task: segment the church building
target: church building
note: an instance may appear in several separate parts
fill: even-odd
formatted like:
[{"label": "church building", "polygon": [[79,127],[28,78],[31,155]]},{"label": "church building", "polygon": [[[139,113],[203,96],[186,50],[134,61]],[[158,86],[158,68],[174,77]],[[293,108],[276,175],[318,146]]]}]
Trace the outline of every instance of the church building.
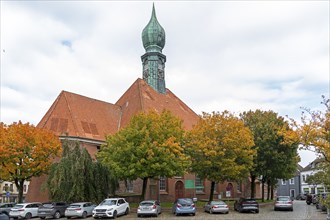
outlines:
[{"label": "church building", "polygon": [[[166,57],[162,52],[165,45],[165,31],[158,21],[156,15],[155,9],[153,5],[151,18],[149,22],[142,32],[142,40],[145,50],[145,54],[141,56],[142,64],[142,79],[138,78],[114,104],[104,101],[95,99],[67,91],[62,91],[41,120],[37,126],[52,131],[58,136],[60,140],[72,140],[79,141],[83,147],[85,147],[91,155],[95,154],[105,142],[106,135],[114,134],[129,123],[132,116],[140,112],[148,112],[151,108],[160,113],[165,109],[171,111],[173,115],[177,116],[183,120],[184,129],[189,130],[197,123],[200,117],[181,100],[169,89],[165,85],[165,67]],[[170,178],[162,177],[149,181],[148,188],[146,194],[146,199],[157,199],[161,201],[174,201],[175,198],[182,197],[196,197],[199,199],[208,199],[211,184],[208,180],[199,179],[195,174],[188,174],[184,176]],[[230,182],[216,184],[215,193],[215,198],[230,198],[244,196],[249,188],[248,181],[244,183]],[[44,185],[47,178],[46,176],[35,178],[32,179],[26,199],[27,202],[35,201],[42,202],[49,201],[49,197]],[[128,201],[132,201],[133,195],[141,194],[141,180],[137,180],[121,186],[118,191],[118,195],[124,192],[126,196],[132,194],[132,198],[127,197]]]}]

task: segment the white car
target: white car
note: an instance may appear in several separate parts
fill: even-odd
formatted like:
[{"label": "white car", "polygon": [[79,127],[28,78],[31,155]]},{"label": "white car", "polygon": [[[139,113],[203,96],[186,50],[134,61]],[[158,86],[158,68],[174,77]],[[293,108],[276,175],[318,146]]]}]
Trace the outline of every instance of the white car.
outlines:
[{"label": "white car", "polygon": [[68,208],[65,211],[65,215],[68,219],[72,217],[80,217],[85,218],[89,216],[92,216],[92,212],[96,206],[90,202],[81,202],[79,203],[74,203],[70,204]]},{"label": "white car", "polygon": [[109,198],[111,199],[106,199],[97,206],[93,211],[93,216],[95,219],[98,218],[107,218],[111,217],[115,218],[119,215],[126,215],[128,214],[130,209],[128,201],[127,203],[124,198]]},{"label": "white car", "polygon": [[33,217],[38,217],[38,208],[43,204],[39,203],[19,203],[14,206],[9,213],[9,216],[14,219],[22,218],[29,219]]}]

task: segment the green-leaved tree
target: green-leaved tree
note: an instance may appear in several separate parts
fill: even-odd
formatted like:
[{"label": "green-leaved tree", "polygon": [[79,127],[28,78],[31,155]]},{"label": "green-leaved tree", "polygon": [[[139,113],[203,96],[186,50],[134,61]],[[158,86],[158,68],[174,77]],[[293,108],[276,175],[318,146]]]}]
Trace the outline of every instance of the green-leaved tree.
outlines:
[{"label": "green-leaved tree", "polygon": [[182,121],[178,118],[174,116],[168,111],[164,111],[160,114],[153,110],[147,113],[140,113],[133,117],[128,125],[115,134],[107,136],[106,140],[106,144],[101,147],[101,151],[97,155],[97,159],[114,171],[115,176],[122,180],[135,180],[140,177],[143,181],[141,199],[144,200],[148,179],[151,178],[156,178],[160,176],[172,177],[177,175],[180,176],[184,174],[189,164],[189,158],[184,154],[183,143],[183,139],[184,131],[182,127]]},{"label": "green-leaved tree", "polygon": [[224,113],[214,112],[211,114],[204,112],[201,119],[187,135],[186,151],[191,158],[192,162],[191,171],[203,179],[207,179],[211,181],[211,187],[209,201],[213,201],[213,195],[215,183],[219,182],[223,182],[227,180],[240,180],[247,177],[252,166],[255,153],[255,149],[253,149],[253,137],[249,129],[245,127],[243,121],[226,111],[222,112]]}]

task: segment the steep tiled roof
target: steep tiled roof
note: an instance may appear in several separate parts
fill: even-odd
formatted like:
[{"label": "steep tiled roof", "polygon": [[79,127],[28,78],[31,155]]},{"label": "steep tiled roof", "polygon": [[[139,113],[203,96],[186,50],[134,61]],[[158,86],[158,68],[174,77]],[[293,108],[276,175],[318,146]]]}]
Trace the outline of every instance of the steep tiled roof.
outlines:
[{"label": "steep tiled roof", "polygon": [[116,105],[120,106],[122,111],[121,122],[121,127],[125,126],[129,121],[132,116],[137,113],[142,111],[147,112],[151,109],[161,112],[165,109],[169,110],[176,116],[182,119],[184,128],[188,130],[191,129],[194,124],[196,124],[200,117],[193,111],[183,102],[168,89],[166,90],[166,94],[161,94],[157,92],[152,88],[142,79],[137,79],[132,85],[122,96],[116,103]]},{"label": "steep tiled roof", "polygon": [[118,130],[120,115],[120,107],[112,104],[80,95],[65,91],[62,91],[50,108],[46,114],[39,123],[38,126],[52,131],[57,135],[63,135],[100,140],[105,140],[105,134],[114,133]]},{"label": "steep tiled roof", "polygon": [[45,128],[52,131],[59,136],[67,136],[84,138],[96,140],[104,141],[107,134],[113,134],[117,132],[119,128],[123,127],[128,124],[132,116],[141,111],[147,112],[151,109],[161,112],[165,109],[169,110],[175,115],[183,120],[183,125],[185,129],[191,129],[193,125],[199,120],[199,116],[195,113],[184,103],[169,90],[167,89],[166,94],[160,94],[148,85],[141,79],[137,79],[115,104],[105,102],[69,92],[65,91],[61,92],[48,111],[39,123],[37,127]]}]

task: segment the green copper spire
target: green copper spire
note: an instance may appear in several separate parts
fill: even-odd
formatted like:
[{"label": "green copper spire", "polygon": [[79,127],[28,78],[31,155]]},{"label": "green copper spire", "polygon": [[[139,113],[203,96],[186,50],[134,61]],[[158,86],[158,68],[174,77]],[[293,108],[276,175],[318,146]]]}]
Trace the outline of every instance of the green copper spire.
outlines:
[{"label": "green copper spire", "polygon": [[165,74],[164,70],[165,68],[166,56],[162,54],[162,50],[165,45],[165,32],[163,28],[159,23],[157,19],[154,5],[153,3],[152,15],[149,22],[142,32],[142,39],[143,45],[146,51],[146,52],[141,58],[143,65],[143,79],[153,88],[158,92],[164,94],[166,93],[165,80]]},{"label": "green copper spire", "polygon": [[143,29],[142,36],[143,45],[147,52],[152,51],[162,52],[163,47],[164,49],[165,43],[165,32],[163,28],[159,23],[157,19],[154,5],[153,3],[152,15],[150,20],[146,27]]}]

